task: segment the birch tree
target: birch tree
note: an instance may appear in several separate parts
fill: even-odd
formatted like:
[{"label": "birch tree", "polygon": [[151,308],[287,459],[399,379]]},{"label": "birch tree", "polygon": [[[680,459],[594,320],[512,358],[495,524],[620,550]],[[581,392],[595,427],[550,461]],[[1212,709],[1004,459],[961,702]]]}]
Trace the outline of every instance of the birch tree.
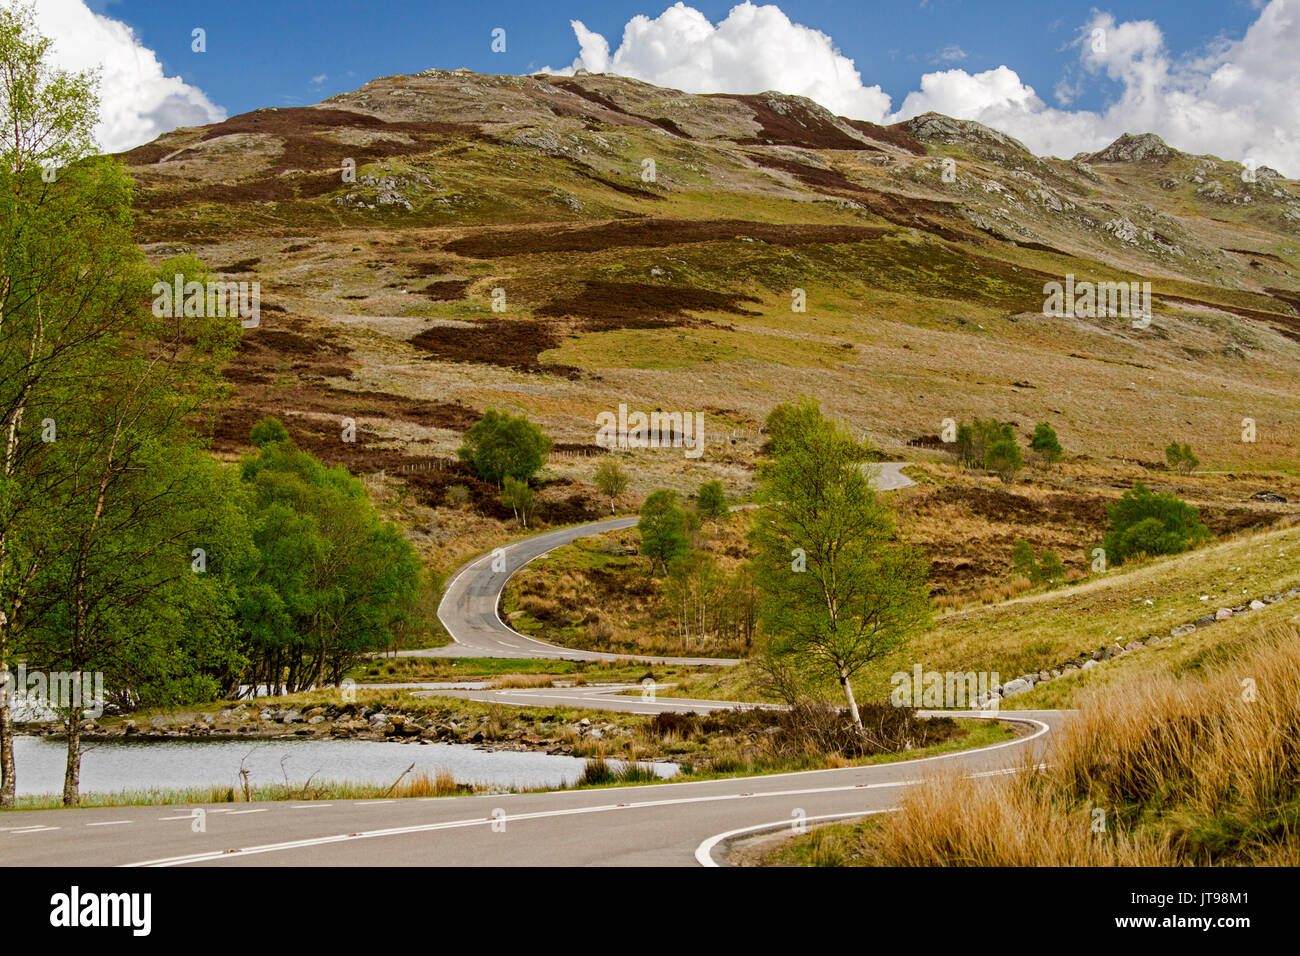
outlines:
[{"label": "birch tree", "polygon": [[853,440],[842,426],[826,419],[812,401],[782,407],[769,420],[771,458],[760,466],[760,504],[751,533],[756,581],[760,591],[759,614],[771,657],[796,663],[814,675],[835,680],[842,689],[853,724],[863,728],[851,681],[866,665],[901,648],[912,634],[928,622],[930,607],[926,562],[915,550],[896,541],[891,510],[878,499],[861,467],[869,458],[869,449]]}]

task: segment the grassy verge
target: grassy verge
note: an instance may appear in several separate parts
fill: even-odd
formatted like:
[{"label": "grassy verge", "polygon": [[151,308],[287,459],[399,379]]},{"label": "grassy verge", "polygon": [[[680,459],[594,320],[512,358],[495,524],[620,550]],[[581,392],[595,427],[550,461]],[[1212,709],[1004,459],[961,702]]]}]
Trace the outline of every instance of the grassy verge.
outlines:
[{"label": "grassy verge", "polygon": [[1066,865],[1205,866],[1297,865],[1300,861],[1300,629],[1293,625],[1262,636],[1251,654],[1231,664],[1212,667],[1199,679],[1164,677],[1129,681],[1124,687],[1091,696],[1071,722],[1052,738],[1043,772],[1026,771],[999,781],[944,774],[904,794],[899,812],[860,823],[828,827],[802,836],[767,853],[763,861],[773,865],[1027,866]]},{"label": "grassy verge", "polygon": [[[254,803],[276,801],[361,800],[367,799],[422,798],[468,794],[475,792],[471,786],[457,783],[449,771],[439,769],[432,773],[425,771],[403,775],[390,785],[337,781],[304,784],[300,786],[272,784],[251,785],[247,788],[228,786],[211,786],[125,790],[107,793],[86,793],[81,796],[80,808],[193,804]],[[61,796],[56,794],[17,797],[13,811],[63,809]]]}]

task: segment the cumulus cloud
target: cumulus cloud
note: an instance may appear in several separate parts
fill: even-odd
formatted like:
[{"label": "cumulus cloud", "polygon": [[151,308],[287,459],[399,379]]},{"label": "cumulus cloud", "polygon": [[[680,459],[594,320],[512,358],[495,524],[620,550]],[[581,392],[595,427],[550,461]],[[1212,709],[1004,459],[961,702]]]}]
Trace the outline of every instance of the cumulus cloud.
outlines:
[{"label": "cumulus cloud", "polygon": [[[581,51],[571,66],[559,72],[610,72],[692,92],[754,93],[769,89],[807,96],[837,113],[874,122],[896,122],[929,111],[975,120],[1012,135],[1040,154],[1064,156],[1099,149],[1125,132],[1155,132],[1178,149],[1270,166],[1300,176],[1300,96],[1300,0],[1269,0],[1240,40],[1219,40],[1205,50],[1179,57],[1170,52],[1158,23],[1149,20],[1119,22],[1109,13],[1096,12],[1078,28],[1054,91],[1058,106],[1049,106],[1008,64],[976,73],[957,68],[926,73],[896,111],[879,85],[867,85],[854,62],[839,52],[827,34],[793,22],[776,6],[741,3],[715,26],[700,12],[679,2],[654,19],[639,15],[627,23],[618,49],[576,20],[572,23]],[[1084,92],[1104,82],[1108,105],[1097,111],[1068,109]]]},{"label": "cumulus cloud", "polygon": [[570,74],[580,68],[594,73],[609,72],[695,93],[752,93],[773,90],[808,97],[839,114],[878,122],[890,108],[890,98],[877,86],[866,86],[852,60],[840,54],[827,34],[792,22],[778,6],[743,3],[732,8],[727,17],[715,26],[699,11],[679,1],[654,19],[638,14],[626,24],[620,46],[611,53],[609,42],[579,21],[571,21],[581,52],[570,67],[549,72]]},{"label": "cumulus cloud", "polygon": [[179,126],[197,125],[220,121],[227,115],[199,89],[174,76],[167,76],[154,52],[143,45],[127,24],[92,12],[83,0],[40,0],[36,8],[38,29],[53,40],[52,60],[56,66],[75,71],[96,68],[100,70],[101,120],[95,131],[100,147],[111,153],[135,147]]}]

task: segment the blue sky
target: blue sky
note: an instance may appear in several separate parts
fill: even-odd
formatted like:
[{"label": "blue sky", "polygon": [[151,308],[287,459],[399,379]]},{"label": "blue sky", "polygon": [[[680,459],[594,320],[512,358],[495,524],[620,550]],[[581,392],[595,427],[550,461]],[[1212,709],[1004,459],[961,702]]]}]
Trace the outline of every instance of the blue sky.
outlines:
[{"label": "blue sky", "polygon": [[[462,66],[481,72],[529,73],[544,65],[568,66],[578,51],[569,19],[578,19],[617,45],[625,23],[636,13],[658,16],[670,3],[616,0],[553,2],[443,2],[439,0],[131,0],[87,0],[93,10],[129,24],[170,74],[179,75],[232,114],[260,107],[310,104],[381,75]],[[843,0],[785,0],[778,5],[793,21],[829,34],[843,55],[854,60],[865,84],[879,84],[897,105],[927,72],[955,67],[974,73],[1006,64],[1049,103],[1065,64],[1075,58],[1064,48],[1096,8],[1114,14],[1117,21],[1156,20],[1174,54],[1196,51],[1219,37],[1238,38],[1259,14],[1256,4],[1242,0],[1170,0],[1097,4],[1067,0],[1029,2],[1006,0],[900,0],[896,2],[847,2]],[[1104,80],[1086,87],[1073,106],[1098,110],[1113,92]],[[690,4],[718,23],[734,3],[696,0]],[[506,53],[490,52],[490,31],[497,26],[507,29]],[[190,52],[192,28],[207,30],[208,53]]]}]

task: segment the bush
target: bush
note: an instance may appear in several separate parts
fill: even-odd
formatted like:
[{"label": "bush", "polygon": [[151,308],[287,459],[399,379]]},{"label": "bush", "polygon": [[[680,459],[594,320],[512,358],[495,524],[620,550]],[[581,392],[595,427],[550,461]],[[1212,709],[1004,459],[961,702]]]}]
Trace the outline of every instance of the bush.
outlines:
[{"label": "bush", "polygon": [[1031,545],[1026,541],[1020,540],[1015,543],[1012,552],[1012,561],[1014,573],[1025,578],[1036,586],[1058,584],[1065,580],[1066,569],[1058,556],[1052,551],[1046,549],[1036,555]]},{"label": "bush", "polygon": [[960,463],[967,467],[987,467],[986,460],[991,447],[1002,440],[1014,443],[1015,437],[1011,426],[994,419],[977,419],[971,424],[963,423],[959,426],[954,447],[954,451]]},{"label": "bush", "polygon": [[1057,463],[1064,453],[1056,432],[1048,423],[1038,423],[1031,438],[1029,446],[1039,460],[1047,464]]},{"label": "bush", "polygon": [[1015,475],[1024,465],[1019,447],[1014,440],[1004,438],[997,441],[990,446],[986,453],[984,463],[985,468],[996,473],[1002,481],[1008,483],[1012,481]]},{"label": "bush", "polygon": [[254,425],[250,432],[250,441],[255,447],[260,448],[270,444],[286,441],[290,438],[289,432],[280,420],[273,417],[265,417]]},{"label": "bush", "polygon": [[1108,509],[1112,528],[1103,541],[1103,548],[1109,561],[1118,564],[1135,555],[1178,554],[1210,538],[1210,533],[1201,520],[1199,510],[1170,493],[1156,493],[1140,482]]}]

